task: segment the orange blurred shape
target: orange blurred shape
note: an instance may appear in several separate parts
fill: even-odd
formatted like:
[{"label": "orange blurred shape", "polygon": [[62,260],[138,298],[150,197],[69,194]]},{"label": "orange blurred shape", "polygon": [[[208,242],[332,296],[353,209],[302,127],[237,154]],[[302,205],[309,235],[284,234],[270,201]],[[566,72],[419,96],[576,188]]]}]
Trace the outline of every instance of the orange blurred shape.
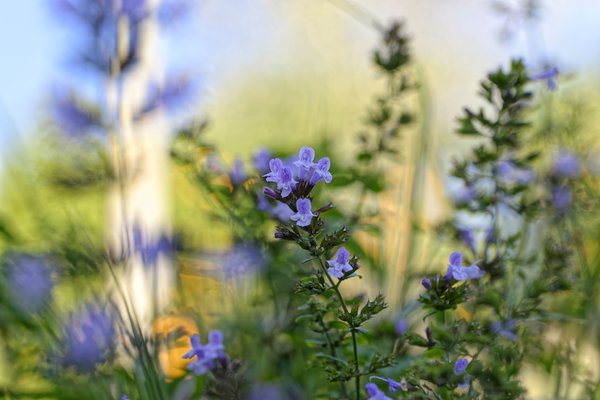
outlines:
[{"label": "orange blurred shape", "polygon": [[176,379],[186,374],[186,366],[191,360],[182,359],[182,356],[191,348],[189,336],[193,334],[197,334],[198,330],[194,319],[184,316],[170,315],[168,316],[159,316],[154,320],[152,328],[152,335],[158,344],[159,348],[158,358],[163,372],[168,380]]},{"label": "orange blurred shape", "polygon": [[467,309],[463,306],[462,305],[458,305],[456,311],[459,316],[466,321],[471,321],[472,317],[472,312]]}]

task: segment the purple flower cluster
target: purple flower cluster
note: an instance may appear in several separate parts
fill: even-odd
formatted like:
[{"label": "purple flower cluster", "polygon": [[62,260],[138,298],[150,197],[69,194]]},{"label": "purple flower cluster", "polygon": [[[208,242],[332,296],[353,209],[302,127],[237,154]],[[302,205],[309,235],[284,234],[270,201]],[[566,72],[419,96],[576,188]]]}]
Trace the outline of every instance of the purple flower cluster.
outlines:
[{"label": "purple flower cluster", "polygon": [[[274,183],[277,188],[264,187],[264,196],[277,201],[277,207],[270,212],[283,222],[292,221],[299,227],[307,227],[311,225],[312,221],[318,214],[312,211],[312,206],[310,195],[312,188],[321,181],[329,184],[332,180],[332,176],[329,171],[330,161],[328,157],[324,157],[315,162],[315,151],[311,147],[305,146],[300,149],[296,160],[287,164],[279,158],[271,158],[268,163],[268,171],[266,167],[266,158],[271,155],[265,150],[258,151],[254,158],[255,166],[259,172],[265,172],[263,176],[267,182]],[[269,210],[268,206],[263,202],[258,205],[265,210]]]},{"label": "purple flower cluster", "polygon": [[196,334],[190,336],[190,340],[192,349],[187,352],[182,358],[186,359],[197,358],[188,364],[187,369],[191,370],[197,375],[203,375],[216,367],[216,361],[226,361],[228,358],[224,350],[222,331],[214,330],[210,331],[207,344],[202,344],[201,341],[200,336]]},{"label": "purple flower cluster", "polygon": [[580,178],[582,171],[581,161],[576,155],[568,151],[561,149],[554,158],[549,174],[549,179],[550,203],[559,216],[563,216],[568,212],[572,204],[572,190],[571,186],[572,180]]},{"label": "purple flower cluster", "polygon": [[71,317],[65,328],[65,351],[63,361],[63,365],[68,366],[73,366],[82,371],[92,371],[96,365],[100,364],[106,361],[112,353],[114,349],[114,343],[116,335],[114,324],[114,319],[110,312],[106,306],[90,303],[85,306]]},{"label": "purple flower cluster", "polygon": [[9,302],[20,312],[27,314],[31,314],[43,311],[48,305],[52,298],[52,292],[54,287],[53,274],[55,269],[52,263],[48,259],[41,256],[24,253],[10,253],[6,256],[5,263],[5,270],[7,286],[6,292]]}]

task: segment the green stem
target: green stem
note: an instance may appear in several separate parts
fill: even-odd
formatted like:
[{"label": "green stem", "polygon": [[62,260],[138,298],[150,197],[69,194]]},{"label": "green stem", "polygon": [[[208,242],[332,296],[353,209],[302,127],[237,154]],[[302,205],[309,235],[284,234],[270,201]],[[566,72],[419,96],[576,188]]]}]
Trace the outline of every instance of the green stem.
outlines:
[{"label": "green stem", "polygon": [[[351,328],[351,332],[353,347],[354,358],[355,374],[355,379],[356,399],[360,400],[360,376],[359,372],[358,351],[356,337],[356,333],[354,329],[355,328]],[[348,308],[338,287],[334,282],[330,275],[328,274],[323,257],[319,254],[318,258],[321,269],[324,274],[328,280],[331,286],[334,290],[337,296],[340,301],[343,311],[347,314],[349,314]]]}]

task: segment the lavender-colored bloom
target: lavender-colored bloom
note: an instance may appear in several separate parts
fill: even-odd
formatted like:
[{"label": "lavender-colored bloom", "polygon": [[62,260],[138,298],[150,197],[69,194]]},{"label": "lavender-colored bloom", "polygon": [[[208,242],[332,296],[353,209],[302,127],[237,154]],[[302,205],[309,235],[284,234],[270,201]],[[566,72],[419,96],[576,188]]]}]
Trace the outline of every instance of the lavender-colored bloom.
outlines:
[{"label": "lavender-colored bloom", "polygon": [[123,395],[121,399],[122,400],[129,400],[127,396],[125,395]]},{"label": "lavender-colored bloom", "polygon": [[168,258],[173,254],[173,244],[169,237],[164,234],[160,234],[158,238],[154,239],[150,239],[146,237],[139,226],[133,226],[133,250],[140,254],[144,266],[148,268],[152,268],[156,267],[161,256]]},{"label": "lavender-colored bloom", "polygon": [[557,155],[554,160],[552,167],[552,174],[558,177],[573,178],[578,178],[581,173],[581,163],[578,157],[572,153],[564,150],[561,150]]},{"label": "lavender-colored bloom", "polygon": [[535,173],[530,169],[517,166],[513,162],[505,160],[500,160],[496,166],[495,170],[497,175],[504,183],[508,184],[512,184],[525,185],[531,182],[535,177]]},{"label": "lavender-colored bloom", "polygon": [[296,167],[300,168],[299,169],[299,179],[304,180],[314,165],[313,161],[315,157],[315,151],[311,147],[305,146],[299,150],[298,160],[293,163]]},{"label": "lavender-colored bloom", "polygon": [[455,362],[454,367],[454,372],[456,375],[460,375],[464,373],[469,363],[470,362],[466,359],[464,358],[460,358]]},{"label": "lavender-colored bloom", "polygon": [[223,337],[221,332],[217,330],[212,330],[209,334],[208,344],[202,344],[201,341],[200,336],[196,334],[190,336],[191,349],[181,357],[185,359],[190,359],[196,357],[196,359],[189,363],[187,368],[192,371],[197,375],[203,375],[215,367],[217,360],[226,360],[228,355],[224,352]]},{"label": "lavender-colored bloom", "polygon": [[279,176],[279,180],[277,183],[277,189],[281,191],[281,196],[284,198],[288,196],[295,187],[297,182],[293,179],[293,173],[291,168],[285,165],[280,171]]},{"label": "lavender-colored bloom", "polygon": [[314,185],[313,186],[321,180],[329,184],[332,180],[332,176],[329,171],[330,165],[330,160],[327,156],[319,160],[316,164],[312,175],[310,179],[310,185]]},{"label": "lavender-colored bloom", "polygon": [[276,203],[275,207],[270,210],[271,215],[276,218],[282,222],[288,222],[291,218],[291,217],[294,213],[292,209],[286,204],[279,201],[276,201]]},{"label": "lavender-colored bloom", "polygon": [[350,254],[344,247],[340,247],[337,252],[335,260],[328,260],[327,262],[330,266],[327,270],[328,274],[336,278],[341,279],[346,272],[352,271],[352,266],[349,264]]},{"label": "lavender-colored bloom", "polygon": [[18,311],[28,314],[40,312],[48,305],[52,298],[52,292],[54,285],[52,277],[54,267],[48,259],[42,256],[23,253],[12,253],[7,256],[5,261],[6,281],[7,286],[6,293],[9,301]]},{"label": "lavender-colored bloom", "polygon": [[430,279],[428,278],[423,278],[421,281],[422,286],[427,290],[430,290],[432,287],[432,283]]},{"label": "lavender-colored bloom", "polygon": [[559,73],[559,69],[556,67],[552,67],[546,70],[535,74],[529,75],[529,80],[545,80],[549,90],[556,90],[557,86],[556,79]]},{"label": "lavender-colored bloom", "polygon": [[67,366],[73,366],[78,369],[84,371],[92,371],[97,365],[106,361],[113,352],[114,348],[115,333],[114,322],[113,318],[106,306],[90,303],[85,306],[70,318],[65,328],[65,351],[63,359],[63,365]]},{"label": "lavender-colored bloom", "polygon": [[509,320],[503,323],[499,321],[493,323],[490,328],[492,332],[496,334],[514,342],[518,341],[518,336],[514,332],[515,326],[516,324],[514,320]]},{"label": "lavender-colored bloom", "polygon": [[219,263],[226,279],[233,279],[239,277],[257,273],[262,269],[265,264],[266,260],[265,256],[259,247],[253,243],[237,243],[218,260]]},{"label": "lavender-colored bloom", "polygon": [[159,108],[166,110],[169,115],[176,115],[183,111],[192,103],[198,92],[198,87],[197,83],[187,75],[170,76],[162,86],[154,82],[149,85],[145,102],[141,109],[137,114],[135,118],[140,120],[145,115]]},{"label": "lavender-colored bloom", "polygon": [[72,137],[84,135],[92,131],[100,129],[102,125],[97,114],[89,106],[85,104],[73,94],[60,89],[55,93],[53,97],[51,113],[54,120],[61,129],[67,134]]},{"label": "lavender-colored bloom", "polygon": [[403,318],[401,318],[396,321],[395,326],[395,330],[397,334],[401,336],[405,334],[408,330],[409,328],[409,324],[407,320]]},{"label": "lavender-colored bloom", "polygon": [[368,396],[367,400],[392,400],[390,397],[386,396],[384,392],[383,392],[378,388],[376,384],[370,382],[365,385],[365,386]]},{"label": "lavender-colored bloom", "polygon": [[563,215],[568,211],[571,206],[572,202],[572,196],[571,189],[567,186],[559,186],[552,189],[551,197],[552,205],[558,214]]},{"label": "lavender-colored bloom", "polygon": [[301,198],[296,201],[297,212],[291,215],[290,218],[292,221],[296,222],[296,226],[305,227],[311,224],[312,218],[317,215],[312,212],[311,207],[312,207],[310,199],[305,198]]},{"label": "lavender-colored bloom", "polygon": [[462,253],[458,252],[453,252],[450,256],[449,260],[450,262],[447,271],[446,276],[446,280],[453,278],[458,281],[469,279],[477,279],[481,278],[484,274],[475,263],[468,267],[462,266]]},{"label": "lavender-colored bloom", "polygon": [[280,158],[270,159],[269,164],[270,172],[267,173],[263,175],[266,179],[267,182],[273,182],[278,183],[280,180],[280,173],[284,166]]},{"label": "lavender-colored bloom", "polygon": [[259,173],[260,175],[264,175],[268,172],[269,168],[269,162],[271,158],[271,152],[266,149],[262,148],[255,153],[253,157],[253,163],[255,168]]},{"label": "lavender-colored bloom", "polygon": [[406,388],[406,381],[398,382],[390,378],[386,378],[377,376],[371,376],[370,379],[376,379],[381,380],[387,383],[390,392],[393,393],[400,389],[405,390]]},{"label": "lavender-colored bloom", "polygon": [[232,167],[229,173],[229,177],[231,181],[234,186],[238,186],[242,184],[246,181],[248,177],[245,170],[244,164],[242,160],[238,158],[236,158],[233,163]]}]

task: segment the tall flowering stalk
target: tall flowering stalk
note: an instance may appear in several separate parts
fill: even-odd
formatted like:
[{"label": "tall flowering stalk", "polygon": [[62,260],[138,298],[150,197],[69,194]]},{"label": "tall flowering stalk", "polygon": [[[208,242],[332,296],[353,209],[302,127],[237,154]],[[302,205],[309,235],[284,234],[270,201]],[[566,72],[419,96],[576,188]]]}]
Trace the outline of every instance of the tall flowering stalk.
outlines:
[{"label": "tall flowering stalk", "polygon": [[[387,307],[383,296],[379,295],[361,306],[360,298],[346,298],[340,289],[343,282],[357,276],[356,272],[359,268],[357,257],[353,256],[341,245],[349,239],[348,230],[344,227],[328,232],[326,220],[321,216],[334,206],[330,203],[317,207],[313,206],[312,190],[321,182],[327,184],[334,179],[329,171],[330,161],[328,157],[324,157],[315,162],[315,150],[306,146],[299,150],[297,160],[287,163],[278,158],[271,159],[269,163],[269,171],[264,175],[266,182],[273,184],[264,188],[264,194],[273,201],[284,204],[291,209],[291,215],[278,226],[274,235],[278,239],[293,241],[300,247],[309,253],[316,266],[308,275],[297,283],[296,292],[308,296],[308,300],[300,309],[305,313],[297,318],[301,320],[306,319],[312,320],[311,329],[323,337],[324,344],[329,350],[329,354],[318,353],[331,380],[340,382],[341,395],[347,398],[347,389],[344,382],[353,380],[356,399],[360,399],[361,394],[360,382],[362,377],[391,364],[394,358],[394,353],[387,356],[374,355],[366,365],[361,364],[357,336],[364,332],[363,325]],[[348,340],[351,352],[344,348]],[[345,359],[347,353],[351,353],[350,360]]]}]

